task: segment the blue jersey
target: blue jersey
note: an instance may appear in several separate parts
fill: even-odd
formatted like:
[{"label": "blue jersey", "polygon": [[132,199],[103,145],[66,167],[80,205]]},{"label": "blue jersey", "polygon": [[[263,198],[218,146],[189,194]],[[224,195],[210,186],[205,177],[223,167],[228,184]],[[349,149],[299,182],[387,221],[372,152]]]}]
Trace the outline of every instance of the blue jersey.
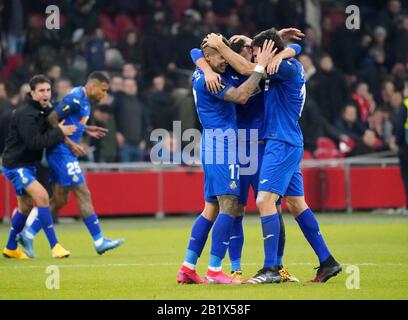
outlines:
[{"label": "blue jersey", "polygon": [[199,119],[203,129],[221,129],[223,130],[232,129],[236,131],[237,127],[236,122],[236,117],[235,104],[232,102],[224,101],[224,95],[232,86],[228,78],[221,74],[222,82],[222,90],[215,94],[213,94],[207,90],[205,80],[204,73],[197,67],[192,77],[193,92]]},{"label": "blue jersey", "polygon": [[[74,125],[77,127],[77,131],[69,137],[74,143],[79,143],[82,136],[85,130],[86,124],[90,116],[91,109],[91,105],[89,100],[85,93],[85,88],[81,86],[73,88],[70,93],[63,98],[57,105],[54,109],[58,115],[59,119],[65,119],[65,125]],[[65,143],[61,143],[56,146],[48,150],[48,153],[71,153],[69,147]]]},{"label": "blue jersey", "polygon": [[306,94],[304,74],[303,66],[295,59],[283,60],[277,73],[271,76],[265,81],[264,95],[265,103],[264,136],[265,139],[273,139],[285,142],[296,147],[303,147],[303,138],[301,129],[298,122],[304,105]]},{"label": "blue jersey", "polygon": [[[197,67],[192,78],[192,83],[193,91],[198,117],[203,128],[202,147],[203,151],[215,151],[214,147],[217,146],[217,150],[221,151],[218,147],[223,148],[224,152],[232,151],[232,147],[236,147],[237,122],[236,117],[235,103],[226,101],[224,101],[224,95],[232,86],[229,80],[226,76],[221,74],[222,90],[214,94],[207,90],[203,72]],[[224,143],[233,143],[227,147]],[[217,144],[222,141],[221,145]]]},{"label": "blue jersey", "polygon": [[[254,129],[258,130],[258,141],[263,137],[264,108],[264,95],[263,93],[264,81],[261,81],[260,84],[248,100],[246,104],[240,105],[242,104],[236,104],[237,124],[237,129],[245,129],[246,131],[245,141],[251,141],[250,133],[250,129]],[[226,73],[226,75],[230,80],[234,87],[238,87],[249,78],[240,74],[232,68],[228,66]]]}]

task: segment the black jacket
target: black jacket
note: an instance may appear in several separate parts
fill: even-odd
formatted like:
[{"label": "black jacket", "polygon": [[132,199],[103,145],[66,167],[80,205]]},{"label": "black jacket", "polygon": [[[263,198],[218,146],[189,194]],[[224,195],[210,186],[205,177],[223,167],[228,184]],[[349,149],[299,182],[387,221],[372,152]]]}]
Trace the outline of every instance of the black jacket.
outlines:
[{"label": "black jacket", "polygon": [[5,148],[3,154],[3,166],[7,168],[11,168],[29,166],[33,166],[35,162],[40,161],[42,157],[43,149],[53,146],[64,141],[64,135],[60,128],[51,128],[47,121],[47,117],[51,111],[50,107],[45,109],[37,102],[29,98],[23,105],[13,112],[9,128],[9,132],[5,144]]}]

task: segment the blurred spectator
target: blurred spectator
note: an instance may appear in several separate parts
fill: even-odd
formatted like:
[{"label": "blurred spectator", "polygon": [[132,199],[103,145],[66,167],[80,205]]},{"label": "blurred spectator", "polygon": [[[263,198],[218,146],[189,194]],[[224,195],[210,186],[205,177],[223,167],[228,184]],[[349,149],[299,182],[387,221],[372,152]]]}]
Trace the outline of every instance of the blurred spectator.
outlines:
[{"label": "blurred spectator", "polygon": [[103,70],[105,69],[105,44],[104,35],[102,29],[98,28],[95,31],[93,36],[87,41],[86,46],[85,53],[87,64],[87,72],[90,73],[94,71]]},{"label": "blurred spectator", "polygon": [[356,141],[360,139],[363,135],[366,129],[362,122],[358,119],[358,114],[357,107],[352,104],[347,104],[344,108],[341,114],[341,117],[336,120],[335,126],[341,133],[346,135],[350,138]]},{"label": "blurred spectator", "polygon": [[7,41],[7,55],[15,55],[22,54],[25,42],[26,36],[27,13],[27,9],[25,4],[23,0],[7,0],[3,2],[5,6],[3,10],[3,26],[0,26],[6,31]]},{"label": "blurred spectator", "polygon": [[142,161],[144,160],[148,122],[148,118],[145,106],[139,98],[138,95],[138,87],[135,79],[125,79],[123,83],[123,92],[117,104],[116,116],[117,130],[117,139],[119,147],[119,158],[121,162]]},{"label": "blurred spectator", "polygon": [[152,84],[152,88],[147,98],[147,102],[149,106],[150,118],[151,125],[152,129],[162,128],[172,132],[173,125],[173,121],[179,119],[177,109],[174,103],[174,100],[171,95],[172,90],[172,86],[166,79],[163,75],[159,75],[153,79]]},{"label": "blurred spectator", "polygon": [[329,55],[323,55],[320,59],[320,69],[316,76],[316,80],[318,89],[316,93],[316,101],[319,106],[321,115],[333,124],[335,120],[340,113],[340,111],[349,99],[349,92],[342,74],[336,69],[334,67],[333,61]]},{"label": "blurred spectator", "polygon": [[140,68],[143,64],[142,47],[140,41],[139,36],[136,30],[131,30],[125,34],[125,37],[120,44],[119,47],[125,61],[136,65]]},{"label": "blurred spectator", "polygon": [[180,142],[176,135],[174,135],[171,131],[170,134],[165,136],[161,142],[161,144],[162,148],[160,150],[158,154],[159,158],[164,164],[177,163],[181,164],[183,159],[182,160],[181,147]]},{"label": "blurred spectator", "polygon": [[299,58],[300,63],[303,65],[304,71],[304,75],[306,83],[306,88],[307,96],[312,97],[313,101],[317,99],[318,87],[318,83],[316,75],[317,74],[317,70],[312,60],[309,55],[306,54],[302,54]]},{"label": "blurred spectator", "polygon": [[367,83],[363,82],[359,82],[356,86],[355,92],[352,94],[352,98],[358,107],[357,112],[358,110],[359,120],[366,124],[370,115],[374,109],[375,107],[375,102],[374,102],[372,94],[369,92],[369,88]]},{"label": "blurred spectator", "polygon": [[408,16],[407,14],[402,17],[402,19],[401,24],[397,30],[396,39],[394,43],[393,50],[395,53],[395,59],[397,63],[402,63],[403,65],[407,65],[408,63]]},{"label": "blurred spectator", "polygon": [[69,79],[65,78],[60,78],[55,82],[54,87],[55,94],[54,92],[55,101],[58,102],[62,100],[73,88],[72,83]]},{"label": "blurred spectator", "polygon": [[11,116],[13,109],[13,105],[9,102],[5,84],[4,82],[0,82],[0,155],[2,154],[4,147],[5,140],[8,132],[8,129],[11,118]]},{"label": "blurred spectator", "polygon": [[385,65],[385,54],[383,50],[374,50],[370,52],[370,58],[367,59],[363,66],[361,73],[364,80],[368,83],[370,90],[373,94],[376,102],[380,102],[381,100],[380,94],[381,92],[380,86],[387,77],[387,69]]},{"label": "blurred spectator", "polygon": [[103,104],[96,107],[90,124],[105,128],[109,130],[106,136],[102,139],[96,139],[92,138],[90,141],[90,145],[93,149],[94,153],[93,157],[95,162],[115,162],[117,158],[116,130],[116,125],[113,116],[113,111],[111,106]]}]

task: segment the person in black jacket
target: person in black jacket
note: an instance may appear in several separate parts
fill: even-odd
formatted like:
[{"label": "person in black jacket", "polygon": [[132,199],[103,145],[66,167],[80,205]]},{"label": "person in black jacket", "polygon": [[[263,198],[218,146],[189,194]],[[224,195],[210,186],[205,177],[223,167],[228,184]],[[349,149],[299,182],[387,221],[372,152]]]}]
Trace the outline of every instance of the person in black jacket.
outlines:
[{"label": "person in black jacket", "polygon": [[407,127],[408,121],[408,98],[404,98],[404,106],[401,106],[400,111],[398,115],[398,120],[396,124],[395,131],[396,143],[398,147],[398,155],[400,162],[400,168],[401,176],[403,181],[406,197],[406,209],[408,209],[408,131]]},{"label": "person in black jacket", "polygon": [[49,207],[49,197],[47,192],[41,184],[37,181],[35,165],[42,157],[43,149],[64,141],[65,137],[73,134],[76,130],[76,126],[67,126],[62,123],[56,128],[52,128],[49,124],[47,118],[50,112],[49,103],[51,96],[51,81],[43,75],[36,75],[30,81],[31,92],[27,101],[19,108],[13,112],[3,155],[3,173],[13,185],[16,191],[18,207],[11,220],[11,228],[7,244],[2,254],[8,258],[25,259],[29,258],[17,244],[18,235],[22,230],[35,201],[38,208],[38,217],[46,234],[52,250],[52,257],[57,258],[68,257],[70,252],[64,249],[58,241],[55,232]]}]

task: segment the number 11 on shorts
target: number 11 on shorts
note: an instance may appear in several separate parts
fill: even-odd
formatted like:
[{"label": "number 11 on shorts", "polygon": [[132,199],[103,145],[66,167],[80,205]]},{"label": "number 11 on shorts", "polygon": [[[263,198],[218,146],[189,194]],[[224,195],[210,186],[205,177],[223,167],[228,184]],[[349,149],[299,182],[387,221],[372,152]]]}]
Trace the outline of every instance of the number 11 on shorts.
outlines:
[{"label": "number 11 on shorts", "polygon": [[239,180],[239,165],[237,164],[231,164],[229,167],[230,172],[230,176],[231,180]]}]

